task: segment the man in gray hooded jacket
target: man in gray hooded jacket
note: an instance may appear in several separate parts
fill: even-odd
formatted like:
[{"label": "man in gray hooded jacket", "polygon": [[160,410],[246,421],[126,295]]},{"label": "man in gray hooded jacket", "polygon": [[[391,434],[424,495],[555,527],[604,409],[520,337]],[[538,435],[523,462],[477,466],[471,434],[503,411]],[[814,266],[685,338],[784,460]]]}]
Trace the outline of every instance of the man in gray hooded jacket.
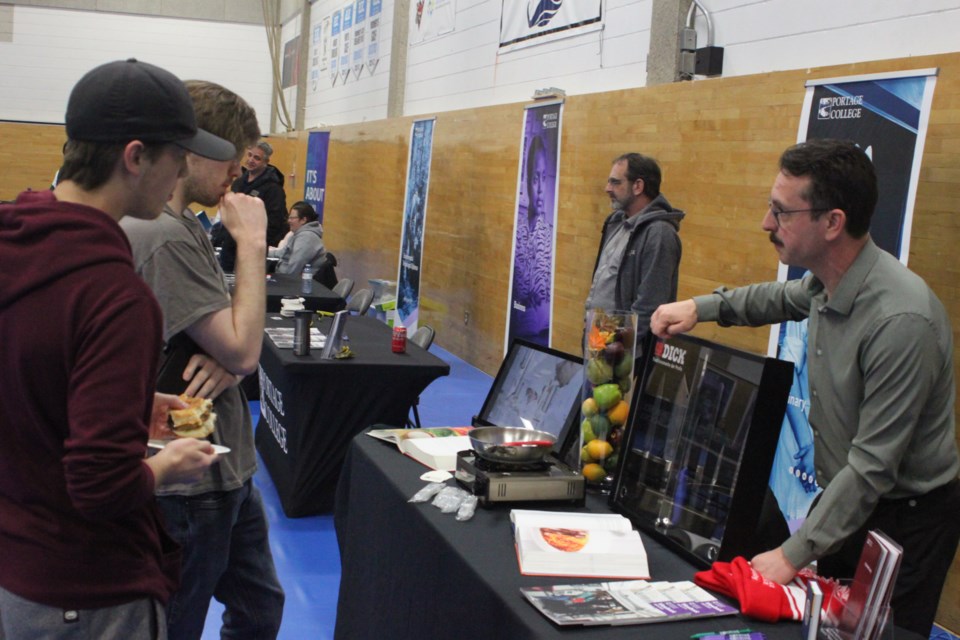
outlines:
[{"label": "man in gray hooded jacket", "polygon": [[654,159],[637,153],[627,153],[614,160],[607,182],[606,191],[614,211],[604,222],[600,248],[594,270],[592,285],[586,303],[587,310],[598,308],[608,311],[634,311],[638,314],[637,345],[641,344],[649,331],[650,316],[659,305],[676,300],[682,246],[678,233],[684,213],[673,208],[660,192],[661,174],[660,168]]},{"label": "man in gray hooded jacket", "polygon": [[280,258],[276,270],[277,274],[300,274],[305,266],[309,263],[315,271],[326,253],[322,240],[323,232],[316,212],[310,204],[304,201],[299,201],[291,206],[289,217],[287,219],[291,229],[290,234],[285,238],[280,247],[269,249],[268,256]]}]

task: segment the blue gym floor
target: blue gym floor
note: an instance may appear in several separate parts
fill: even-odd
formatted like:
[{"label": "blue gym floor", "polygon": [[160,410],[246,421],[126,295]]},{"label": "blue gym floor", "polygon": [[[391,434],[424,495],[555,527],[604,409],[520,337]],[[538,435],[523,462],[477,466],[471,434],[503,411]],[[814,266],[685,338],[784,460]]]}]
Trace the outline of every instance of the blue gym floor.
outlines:
[{"label": "blue gym floor", "polygon": [[[271,546],[280,580],[286,592],[286,601],[283,621],[279,638],[283,640],[329,640],[333,638],[340,574],[340,563],[332,514],[301,518],[288,518],[284,515],[272,481],[261,460],[255,481],[262,494],[270,529]],[[451,374],[433,382],[421,396],[418,409],[422,427],[469,425],[473,415],[479,411],[492,383],[491,377],[449,353],[435,343],[429,350],[450,365]],[[202,640],[218,640],[222,607],[215,600],[211,606]],[[259,414],[259,402],[250,402],[255,425]]]},{"label": "blue gym floor", "polygon": [[[270,528],[271,546],[279,576],[286,593],[286,602],[280,640],[332,640],[335,621],[340,574],[340,563],[332,515],[291,519],[284,516],[273,484],[262,462],[254,480],[262,493]],[[419,411],[422,427],[469,425],[472,416],[479,411],[491,385],[492,378],[434,344],[430,351],[451,365],[451,375],[435,380],[420,397]],[[211,606],[202,640],[218,640],[222,607],[215,600]],[[929,640],[960,640],[956,635],[935,627]],[[259,414],[259,401],[251,403],[255,425]]]}]

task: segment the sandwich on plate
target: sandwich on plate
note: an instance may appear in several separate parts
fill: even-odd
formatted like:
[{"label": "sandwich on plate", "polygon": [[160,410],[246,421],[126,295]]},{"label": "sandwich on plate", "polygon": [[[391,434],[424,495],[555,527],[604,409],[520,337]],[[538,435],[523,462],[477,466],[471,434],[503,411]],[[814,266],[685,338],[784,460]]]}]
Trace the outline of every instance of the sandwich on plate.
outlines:
[{"label": "sandwich on plate", "polygon": [[213,433],[217,416],[212,410],[212,401],[208,399],[188,396],[181,393],[180,399],[188,404],[187,408],[170,410],[168,422],[176,437],[205,438]]}]

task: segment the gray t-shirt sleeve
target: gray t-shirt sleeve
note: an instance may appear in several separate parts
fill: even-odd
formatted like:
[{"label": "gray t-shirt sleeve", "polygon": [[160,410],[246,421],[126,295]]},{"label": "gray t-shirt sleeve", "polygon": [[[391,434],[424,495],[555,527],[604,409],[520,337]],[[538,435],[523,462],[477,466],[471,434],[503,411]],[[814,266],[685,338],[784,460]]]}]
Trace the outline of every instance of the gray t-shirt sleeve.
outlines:
[{"label": "gray t-shirt sleeve", "polygon": [[141,274],[156,296],[164,313],[164,341],[169,339],[209,314],[231,306],[231,300],[221,273],[210,270],[209,262],[202,252],[202,248],[184,241],[169,241],[151,255],[141,266]]}]

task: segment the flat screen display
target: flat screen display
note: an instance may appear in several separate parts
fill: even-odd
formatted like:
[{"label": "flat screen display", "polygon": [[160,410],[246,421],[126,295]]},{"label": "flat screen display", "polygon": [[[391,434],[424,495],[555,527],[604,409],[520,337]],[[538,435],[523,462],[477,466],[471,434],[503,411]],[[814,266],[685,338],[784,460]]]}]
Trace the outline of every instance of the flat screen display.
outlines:
[{"label": "flat screen display", "polygon": [[667,341],[657,340],[645,352],[639,388],[634,396],[611,503],[645,529],[656,533],[704,563],[748,553],[760,513],[791,380],[792,364],[721,346],[689,336],[677,336]]},{"label": "flat screen display", "polygon": [[516,338],[511,345],[482,408],[475,421],[479,425],[513,426],[530,428],[550,433],[558,438],[556,449],[559,454],[563,449],[579,414],[580,396],[583,379],[582,358]]}]

